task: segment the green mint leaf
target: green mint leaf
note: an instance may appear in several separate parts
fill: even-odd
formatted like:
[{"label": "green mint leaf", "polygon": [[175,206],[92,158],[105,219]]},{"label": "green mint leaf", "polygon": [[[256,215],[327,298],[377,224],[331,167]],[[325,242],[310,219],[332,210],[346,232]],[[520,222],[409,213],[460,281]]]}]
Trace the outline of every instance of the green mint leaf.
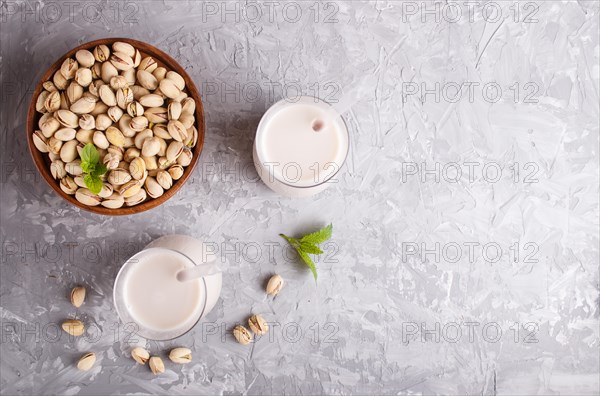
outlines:
[{"label": "green mint leaf", "polygon": [[95,169],[95,164],[86,161],[82,161],[81,163],[81,167],[84,172],[87,173],[92,173]]},{"label": "green mint leaf", "polygon": [[328,225],[320,230],[304,236],[300,239],[300,243],[307,243],[313,245],[317,245],[326,241],[330,239],[332,235],[332,224]]},{"label": "green mint leaf", "polygon": [[295,248],[297,249],[300,245],[300,242],[295,238],[289,237],[283,234],[278,234],[283,238]]},{"label": "green mint leaf", "polygon": [[87,162],[94,165],[99,162],[99,154],[95,146],[91,143],[87,143],[82,150],[80,155],[82,162]]},{"label": "green mint leaf", "polygon": [[95,167],[95,169],[91,172],[94,176],[98,176],[98,177],[106,173],[107,171],[107,166],[101,163],[98,163]]},{"label": "green mint leaf", "polygon": [[97,194],[102,190],[103,184],[102,180],[98,177],[90,174],[86,174],[84,177],[84,182],[88,188],[92,193]]},{"label": "green mint leaf", "polygon": [[302,242],[300,245],[300,249],[305,252],[307,253],[314,254],[318,255],[323,253],[323,252],[318,246],[310,244],[306,242]]},{"label": "green mint leaf", "polygon": [[300,249],[296,249],[298,253],[302,259],[307,265],[309,267],[313,274],[315,281],[317,280],[317,272],[316,267],[314,263],[308,254]]}]

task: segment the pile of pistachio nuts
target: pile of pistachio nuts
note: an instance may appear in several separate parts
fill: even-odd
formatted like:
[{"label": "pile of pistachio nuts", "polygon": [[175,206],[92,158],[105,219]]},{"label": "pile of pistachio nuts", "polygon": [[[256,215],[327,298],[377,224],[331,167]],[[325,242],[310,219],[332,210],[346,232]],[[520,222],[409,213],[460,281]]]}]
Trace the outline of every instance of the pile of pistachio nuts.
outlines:
[{"label": "pile of pistachio nuts", "polygon": [[[36,100],[36,110],[42,115],[32,138],[36,148],[43,153],[48,153],[51,162],[50,171],[64,192],[75,197],[80,203],[90,206],[100,205],[112,209],[139,204],[149,199],[158,198],[180,178],[193,158],[192,148],[197,144],[198,134],[195,124],[196,103],[185,91],[185,80],[176,72],[159,66],[153,57],[142,57],[139,50],[124,42],[114,42],[111,49],[105,45],[99,45],[91,52],[87,50],[76,51],[75,58],[67,58],[49,81],[43,83],[43,90]],[[83,146],[92,142],[99,153],[99,159],[108,169],[102,176],[102,190],[96,194],[90,191],[86,185],[80,157]]]}]

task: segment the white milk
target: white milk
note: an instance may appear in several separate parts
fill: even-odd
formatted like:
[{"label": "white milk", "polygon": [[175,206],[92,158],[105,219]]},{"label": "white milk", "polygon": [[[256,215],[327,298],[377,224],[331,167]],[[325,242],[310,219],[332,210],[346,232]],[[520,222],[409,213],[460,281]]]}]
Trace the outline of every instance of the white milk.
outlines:
[{"label": "white milk", "polygon": [[[132,257],[123,265],[116,278],[114,289],[114,302],[120,318],[126,324],[133,324],[137,325],[136,334],[149,339],[158,340],[166,340],[175,338],[189,331],[198,321],[212,310],[219,297],[222,284],[222,275],[216,266],[216,255],[207,249],[204,243],[191,237],[183,235],[170,235],[159,238],[151,243],[143,250]],[[177,279],[177,273],[185,268],[195,267],[204,267],[210,275],[182,282]]]},{"label": "white milk", "polygon": [[123,297],[128,310],[133,320],[142,326],[152,330],[170,332],[178,329],[192,327],[199,318],[204,307],[205,300],[202,279],[196,279],[184,282],[178,281],[176,276],[179,271],[187,267],[192,267],[193,263],[184,256],[176,252],[164,249],[150,249],[138,256],[127,273],[124,282]]},{"label": "white milk", "polygon": [[347,128],[341,117],[327,103],[312,97],[303,97],[295,103],[281,101],[272,106],[264,115],[258,127],[254,147],[254,162],[260,176],[269,187],[284,195],[296,197],[313,195],[323,190],[333,182],[332,178],[343,165],[348,152],[349,142]]}]

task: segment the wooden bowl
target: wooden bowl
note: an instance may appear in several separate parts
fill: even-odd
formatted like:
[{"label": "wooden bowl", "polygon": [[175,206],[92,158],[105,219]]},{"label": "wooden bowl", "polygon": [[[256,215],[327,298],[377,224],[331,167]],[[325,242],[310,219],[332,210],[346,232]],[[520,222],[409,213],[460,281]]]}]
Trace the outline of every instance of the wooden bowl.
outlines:
[{"label": "wooden bowl", "polygon": [[[127,215],[138,213],[157,207],[172,197],[181,188],[192,173],[202,150],[205,136],[204,113],[201,98],[192,80],[182,67],[172,58],[162,51],[144,42],[125,38],[107,38],[93,41],[83,44],[71,50],[57,60],[45,73],[35,88],[28,111],[26,132],[29,149],[36,167],[47,183],[58,195],[71,204],[87,211],[110,216]],[[172,187],[165,191],[163,195],[156,199],[150,198],[140,204],[129,207],[124,206],[117,209],[111,209],[100,206],[88,206],[77,201],[74,195],[69,195],[62,191],[59,184],[59,180],[54,179],[50,170],[50,160],[48,154],[38,151],[33,142],[33,133],[38,129],[38,122],[42,115],[36,111],[36,101],[43,88],[43,82],[51,80],[55,72],[59,69],[66,58],[73,57],[78,50],[85,49],[93,51],[94,47],[103,44],[112,49],[112,44],[117,41],[125,42],[132,45],[140,51],[142,58],[149,56],[153,57],[160,66],[178,73],[184,78],[186,86],[185,92],[196,101],[195,125],[198,131],[198,138],[197,143],[193,150],[193,157],[191,163],[185,168],[182,177],[173,183]]]}]

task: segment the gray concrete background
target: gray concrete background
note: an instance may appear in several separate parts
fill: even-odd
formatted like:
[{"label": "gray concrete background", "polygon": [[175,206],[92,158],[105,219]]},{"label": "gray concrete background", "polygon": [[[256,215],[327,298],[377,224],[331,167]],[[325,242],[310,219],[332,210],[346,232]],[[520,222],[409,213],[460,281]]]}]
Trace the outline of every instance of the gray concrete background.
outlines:
[{"label": "gray concrete background", "polygon": [[[413,2],[252,3],[132,1],[100,2],[0,1],[2,170],[1,213],[2,224],[0,385],[2,394],[540,394],[599,394],[598,163],[599,79],[598,2],[480,2],[471,7],[459,2],[461,15],[445,4]],[[123,218],[101,217],[66,205],[35,173],[24,139],[25,116],[35,82],[56,58],[76,45],[96,38],[120,36],[142,39],[169,53],[185,67],[203,93],[207,124],[206,146],[192,180],[168,203],[150,212]],[[219,244],[225,283],[219,304],[194,331],[170,343],[144,342],[119,321],[112,304],[112,281],[123,261],[157,236],[180,232]],[[250,158],[255,127],[268,106],[282,97],[293,99],[298,89],[334,102],[358,85],[358,100],[345,115],[351,129],[352,149],[340,181],[318,197],[299,200],[280,198],[256,181]],[[319,284],[291,254],[288,259],[278,233],[302,234],[332,221],[335,228],[327,259],[318,260]],[[129,350],[138,343],[163,356],[173,345],[193,348],[194,362],[182,367],[167,363],[167,372],[157,377],[131,360]],[[229,330],[253,311],[278,324],[251,348],[236,344]],[[84,319],[90,331],[85,338],[71,340],[55,326],[70,316]],[[288,284],[276,300],[266,299],[262,290],[267,277],[276,271]],[[89,298],[79,310],[71,307],[66,296],[76,283],[88,286]],[[78,357],[85,351],[96,351],[99,360],[91,372],[79,373],[73,366]],[[463,84],[463,93],[456,97],[456,84]]]}]

